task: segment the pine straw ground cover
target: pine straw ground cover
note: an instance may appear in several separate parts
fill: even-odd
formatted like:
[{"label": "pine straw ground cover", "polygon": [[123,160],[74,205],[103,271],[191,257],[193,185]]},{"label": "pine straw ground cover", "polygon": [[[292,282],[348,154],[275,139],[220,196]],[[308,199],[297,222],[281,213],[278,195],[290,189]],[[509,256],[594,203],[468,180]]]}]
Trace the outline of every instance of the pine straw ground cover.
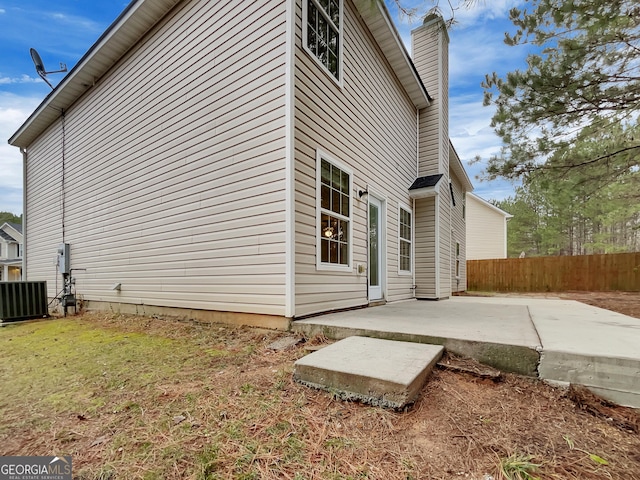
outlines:
[{"label": "pine straw ground cover", "polygon": [[79,479],[203,479],[207,478],[372,479],[640,479],[640,436],[637,430],[637,412],[611,408],[612,415],[622,412],[630,421],[622,424],[590,413],[573,402],[566,392],[532,380],[507,374],[500,383],[449,370],[436,370],[414,406],[403,413],[335,400],[329,393],[312,390],[292,382],[293,361],[306,353],[303,345],[284,352],[270,351],[266,345],[286,334],[253,329],[206,326],[142,317],[87,314],[77,317],[0,327],[0,455],[73,455],[74,476]]}]

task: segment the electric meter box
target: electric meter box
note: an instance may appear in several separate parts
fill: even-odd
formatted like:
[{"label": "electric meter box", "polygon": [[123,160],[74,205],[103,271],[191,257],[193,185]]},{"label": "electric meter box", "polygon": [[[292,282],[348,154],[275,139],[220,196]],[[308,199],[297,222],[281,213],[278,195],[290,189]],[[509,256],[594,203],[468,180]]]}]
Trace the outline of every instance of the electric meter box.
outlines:
[{"label": "electric meter box", "polygon": [[60,274],[70,274],[70,244],[66,243],[58,244],[57,255],[57,262],[58,270]]}]

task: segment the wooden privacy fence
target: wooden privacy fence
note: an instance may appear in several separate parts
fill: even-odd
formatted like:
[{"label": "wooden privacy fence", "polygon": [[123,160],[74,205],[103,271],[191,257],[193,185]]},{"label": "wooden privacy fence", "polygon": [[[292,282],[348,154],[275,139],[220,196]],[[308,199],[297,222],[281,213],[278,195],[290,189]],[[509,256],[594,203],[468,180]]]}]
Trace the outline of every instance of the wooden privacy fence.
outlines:
[{"label": "wooden privacy fence", "polygon": [[529,292],[570,291],[640,291],[640,252],[630,253],[571,256],[538,257],[484,260],[467,260],[467,289],[473,291]]}]

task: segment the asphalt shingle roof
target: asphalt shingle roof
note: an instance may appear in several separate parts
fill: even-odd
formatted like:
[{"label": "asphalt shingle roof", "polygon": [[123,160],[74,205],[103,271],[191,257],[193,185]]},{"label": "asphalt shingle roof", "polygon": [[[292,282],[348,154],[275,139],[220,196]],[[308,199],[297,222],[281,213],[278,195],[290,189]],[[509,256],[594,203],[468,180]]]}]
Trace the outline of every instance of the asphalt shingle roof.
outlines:
[{"label": "asphalt shingle roof", "polygon": [[7,233],[4,231],[0,229],[0,238],[5,239],[3,240],[11,241],[15,242],[16,240]]},{"label": "asphalt shingle roof", "polygon": [[443,176],[443,174],[437,174],[433,175],[426,176],[420,177],[419,176],[409,188],[409,190],[413,190],[418,189],[431,187],[435,186],[438,182]]}]

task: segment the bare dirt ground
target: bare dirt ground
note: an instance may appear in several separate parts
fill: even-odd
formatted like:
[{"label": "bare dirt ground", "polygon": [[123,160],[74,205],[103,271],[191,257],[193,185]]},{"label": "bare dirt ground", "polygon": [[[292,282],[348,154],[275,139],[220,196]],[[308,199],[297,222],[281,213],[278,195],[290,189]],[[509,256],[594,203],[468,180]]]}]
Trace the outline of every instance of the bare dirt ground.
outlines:
[{"label": "bare dirt ground", "polygon": [[465,292],[464,296],[500,296],[550,298],[557,298],[574,300],[634,317],[640,318],[640,292],[593,292],[572,291],[568,292],[532,293],[497,293],[475,292]]},{"label": "bare dirt ground", "polygon": [[565,298],[579,301],[591,305],[610,310],[634,317],[640,318],[640,292],[564,292],[557,295],[561,298]]},{"label": "bare dirt ground", "polygon": [[[108,314],[87,314],[78,317],[0,327],[0,455],[73,455],[74,477],[83,480],[140,479],[432,479],[436,480],[545,479],[640,479],[640,413],[603,403],[580,389],[562,390],[528,378],[506,374],[494,379],[447,368],[437,368],[412,408],[399,412],[336,400],[330,393],[310,389],[292,382],[293,361],[308,353],[305,346],[327,342],[322,337],[309,340],[281,353],[267,347],[286,333]],[[484,367],[463,360],[463,367],[481,373]],[[443,367],[459,361],[453,358],[443,360]],[[634,302],[624,294],[622,304]]]}]

